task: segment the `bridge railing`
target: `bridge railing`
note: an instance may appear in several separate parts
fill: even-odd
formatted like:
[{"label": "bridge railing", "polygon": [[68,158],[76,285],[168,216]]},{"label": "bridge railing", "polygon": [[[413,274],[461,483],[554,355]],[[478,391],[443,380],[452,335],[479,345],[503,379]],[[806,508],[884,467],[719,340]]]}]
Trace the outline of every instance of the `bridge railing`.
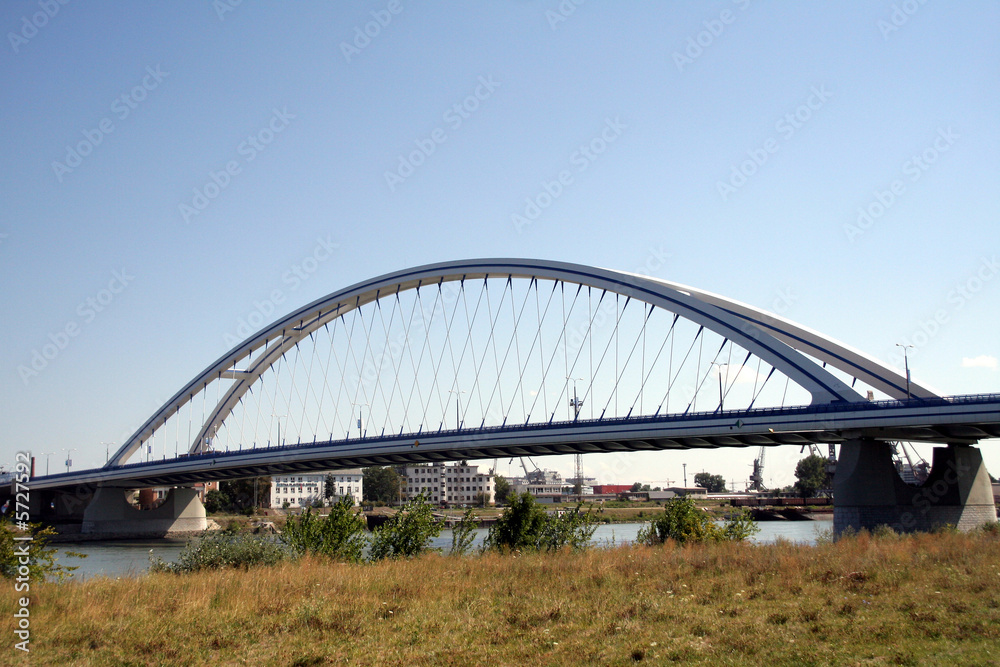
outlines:
[{"label": "bridge railing", "polygon": [[[223,451],[214,451],[174,458],[123,464],[107,470],[120,470],[159,465],[165,462],[215,460],[236,457],[252,452],[257,453],[279,452],[329,446],[333,444],[363,441],[399,442],[430,435],[472,435],[481,436],[530,430],[560,429],[574,424],[583,425],[646,424],[688,422],[723,418],[736,419],[777,415],[822,414],[832,414],[862,410],[903,409],[907,408],[992,403],[1000,401],[1000,394],[973,394],[934,398],[919,398],[856,402],[843,402],[785,407],[768,407],[726,411],[703,411],[680,414],[659,415],[566,421],[552,421],[544,423],[531,423],[419,432],[306,442]],[[51,474],[46,479],[55,479],[79,475],[82,471]]]}]

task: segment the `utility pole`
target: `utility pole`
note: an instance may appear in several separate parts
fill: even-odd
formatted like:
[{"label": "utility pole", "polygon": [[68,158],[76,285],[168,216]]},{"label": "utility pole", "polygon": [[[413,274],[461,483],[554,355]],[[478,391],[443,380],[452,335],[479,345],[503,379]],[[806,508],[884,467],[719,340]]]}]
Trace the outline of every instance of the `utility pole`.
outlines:
[{"label": "utility pole", "polygon": [[687,488],[686,466],[688,464],[684,463],[682,465],[683,469],[684,485],[685,488]]},{"label": "utility pole", "polygon": [[914,348],[914,345],[910,344],[904,344],[896,343],[896,346],[903,348],[906,383],[906,389],[907,399],[911,399],[910,384],[910,371],[908,365],[908,356],[907,352],[908,348]]}]

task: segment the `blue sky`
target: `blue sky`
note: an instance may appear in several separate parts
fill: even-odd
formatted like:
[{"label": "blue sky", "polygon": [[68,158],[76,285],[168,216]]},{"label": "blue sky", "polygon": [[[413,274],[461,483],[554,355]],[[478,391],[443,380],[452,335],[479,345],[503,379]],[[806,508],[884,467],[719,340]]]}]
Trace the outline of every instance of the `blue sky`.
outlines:
[{"label": "blue sky", "polygon": [[[2,113],[0,185],[1,374],[0,460],[12,462],[15,451],[53,452],[52,469],[72,447],[75,468],[103,464],[106,442],[119,443],[175,391],[230,347],[241,322],[257,313],[268,320],[345,286],[386,272],[435,261],[474,257],[535,257],[627,270],[656,266],[654,275],[726,295],[781,314],[890,362],[897,342],[916,342],[910,361],[915,379],[949,394],[1000,390],[1000,283],[997,264],[1000,160],[1000,8],[994,3],[581,3],[549,1],[296,3],[58,3],[10,1],[0,6]],[[642,454],[611,462],[589,457],[586,468],[608,481],[679,480],[683,463],[743,481],[755,451]],[[514,219],[565,170],[573,179],[529,225]],[[769,451],[772,483],[789,483],[798,449]],[[1000,470],[1000,448],[992,441],[982,447],[992,471]],[[605,151],[587,157],[580,149],[605,133]],[[61,342],[57,353],[31,367],[36,351]],[[411,172],[399,161],[432,144]],[[569,458],[539,462],[570,472]]]}]

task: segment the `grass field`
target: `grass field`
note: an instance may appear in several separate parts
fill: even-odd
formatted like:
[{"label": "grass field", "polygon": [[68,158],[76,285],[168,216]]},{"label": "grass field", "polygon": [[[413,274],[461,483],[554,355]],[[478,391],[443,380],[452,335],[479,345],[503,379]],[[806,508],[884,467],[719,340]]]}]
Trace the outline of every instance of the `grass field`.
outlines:
[{"label": "grass field", "polygon": [[[638,663],[728,665],[1000,665],[1000,540],[996,535],[941,533],[901,537],[857,536],[815,546],[718,543],[677,548],[628,547],[559,554],[489,555],[457,559],[438,555],[374,565],[346,565],[310,560],[247,571],[216,571],[185,575],[159,574],[137,578],[33,585],[31,591],[31,655],[15,652],[10,639],[0,664],[144,665],[148,664],[381,665],[622,665]],[[18,595],[10,582],[0,600],[0,625],[6,638],[13,638],[13,615]]]}]

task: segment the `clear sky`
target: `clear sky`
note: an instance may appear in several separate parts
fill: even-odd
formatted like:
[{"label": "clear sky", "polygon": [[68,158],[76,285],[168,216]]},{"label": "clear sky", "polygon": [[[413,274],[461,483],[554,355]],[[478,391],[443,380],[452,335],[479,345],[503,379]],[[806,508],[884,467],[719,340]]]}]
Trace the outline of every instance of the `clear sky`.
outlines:
[{"label": "clear sky", "polygon": [[[165,400],[232,345],[240,323],[260,311],[270,319],[359,280],[428,262],[475,257],[538,257],[654,274],[765,307],[894,364],[895,343],[910,342],[913,379],[949,394],[1000,391],[1000,267],[997,263],[1000,203],[1000,6],[993,2],[766,3],[753,1],[690,3],[574,2],[570,0],[419,3],[405,0],[358,2],[24,2],[0,4],[0,117],[0,279],[4,288],[0,311],[0,461],[11,464],[16,450],[50,453],[53,472],[72,448],[75,469],[103,464],[107,442],[119,444]],[[720,473],[742,486],[756,452],[749,449],[586,458],[585,469],[608,482],[680,480],[682,468]],[[573,181],[528,225],[515,218],[565,169]],[[790,484],[798,448],[768,452],[767,482]],[[988,441],[982,447],[994,475],[1000,468],[1000,445]],[[600,155],[580,152],[602,133],[610,140]],[[569,457],[538,462],[569,473]]]}]

